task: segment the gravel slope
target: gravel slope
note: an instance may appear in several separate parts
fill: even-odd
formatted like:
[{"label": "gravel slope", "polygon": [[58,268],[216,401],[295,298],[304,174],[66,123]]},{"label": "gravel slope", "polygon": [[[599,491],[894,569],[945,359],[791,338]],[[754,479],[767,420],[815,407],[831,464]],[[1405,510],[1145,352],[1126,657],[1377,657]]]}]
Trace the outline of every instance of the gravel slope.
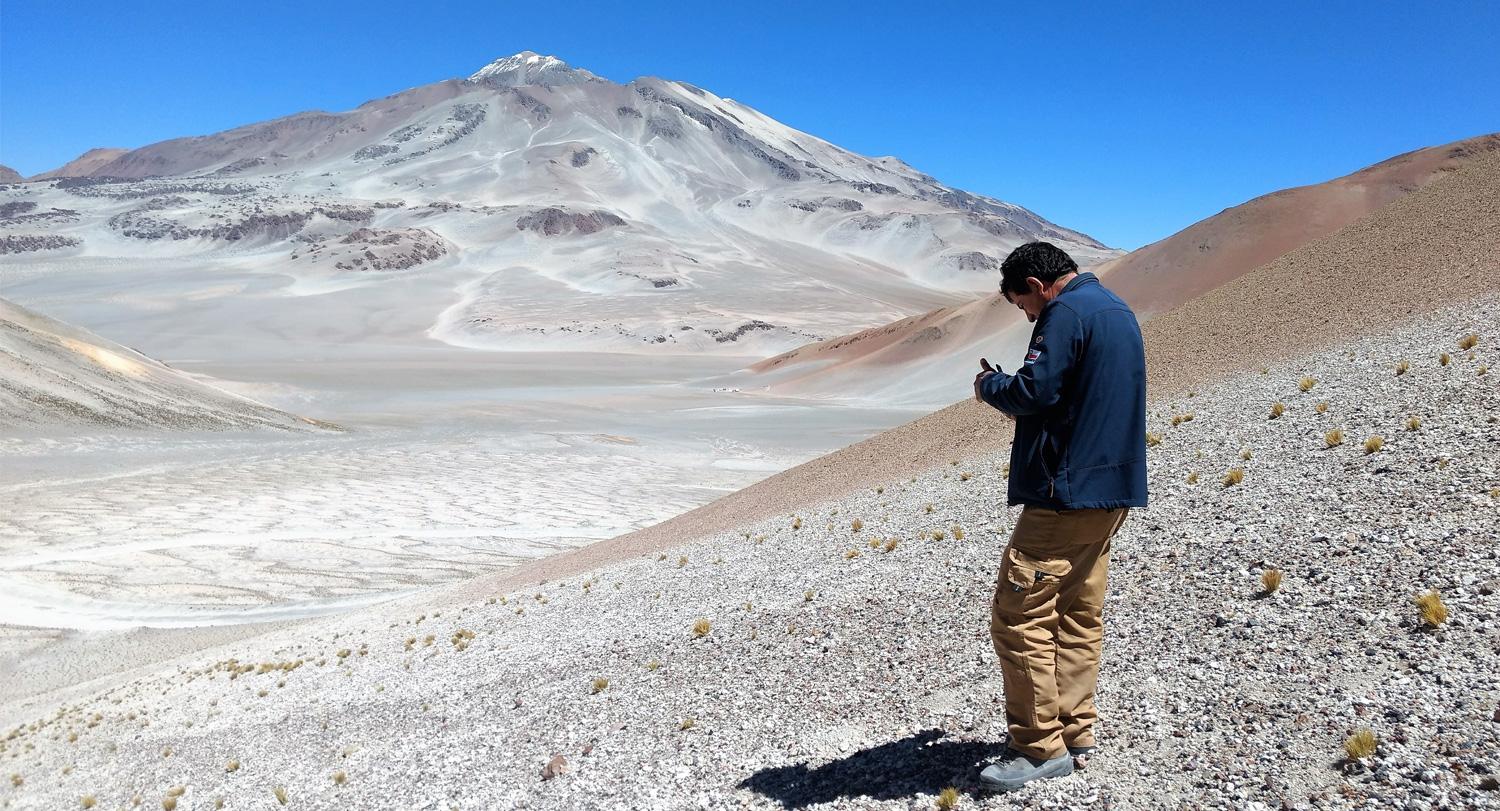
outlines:
[{"label": "gravel slope", "polygon": [[[21,784],[0,786],[0,801],[10,808],[74,808],[91,792],[101,807],[158,807],[173,787],[184,787],[177,808],[276,808],[279,786],[289,808],[928,808],[945,785],[959,788],[961,807],[1358,807],[1500,807],[1500,526],[1500,372],[1479,373],[1498,359],[1500,296],[1491,294],[1418,321],[1156,403],[1149,428],[1163,439],[1151,452],[1152,506],[1128,520],[1116,544],[1100,695],[1102,751],[1079,773],[1003,799],[973,795],[976,762],[999,749],[1004,729],[1000,676],[987,636],[987,604],[1004,536],[1016,513],[1002,506],[1004,456],[992,452],[817,504],[757,522],[673,550],[614,562],[584,576],[501,592],[491,579],[234,643],[66,706],[6,733],[0,762]],[[1436,631],[1421,629],[1412,597],[1430,587],[1440,590],[1451,618]],[[1343,740],[1362,725],[1380,738],[1375,757],[1344,764]],[[1260,597],[1259,574],[1269,566],[1286,573],[1279,591]],[[230,678],[231,657],[248,665],[303,664]],[[1325,431],[1343,429],[1345,444],[1325,449]],[[1219,479],[1238,466],[1244,482],[1224,487]],[[1385,446],[1367,455],[1361,443],[1378,433]],[[1471,331],[1481,340],[1471,352],[1455,344]]]}]

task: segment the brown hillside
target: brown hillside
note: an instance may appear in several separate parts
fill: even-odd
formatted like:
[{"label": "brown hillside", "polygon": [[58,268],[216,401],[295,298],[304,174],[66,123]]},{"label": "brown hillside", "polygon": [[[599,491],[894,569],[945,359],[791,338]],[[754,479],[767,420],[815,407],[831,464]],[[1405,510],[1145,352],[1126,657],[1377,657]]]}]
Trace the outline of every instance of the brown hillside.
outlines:
[{"label": "brown hillside", "polygon": [[[1429,184],[1340,229],[1144,324],[1152,396],[1157,399],[1238,371],[1256,368],[1270,361],[1305,353],[1362,333],[1376,331],[1475,295],[1500,289],[1500,152],[1489,152],[1464,163]],[[1011,424],[997,412],[969,399],[788,470],[670,520],[610,540],[522,566],[494,578],[507,583],[554,577],[585,570],[623,556],[639,554],[778,514],[785,514],[853,490],[895,480],[923,469],[1007,447],[1011,438]]]}]

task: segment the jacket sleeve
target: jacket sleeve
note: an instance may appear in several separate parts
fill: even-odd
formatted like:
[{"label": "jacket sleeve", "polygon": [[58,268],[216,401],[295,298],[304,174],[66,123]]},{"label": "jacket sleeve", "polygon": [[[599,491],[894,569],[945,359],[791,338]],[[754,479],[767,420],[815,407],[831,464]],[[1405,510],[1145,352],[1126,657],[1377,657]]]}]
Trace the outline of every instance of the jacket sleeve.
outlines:
[{"label": "jacket sleeve", "polygon": [[1061,400],[1064,383],[1080,352],[1082,340],[1082,326],[1076,314],[1066,306],[1050,306],[1044,313],[1036,335],[1029,346],[1024,362],[1013,375],[998,373],[987,378],[981,384],[981,398],[996,409],[1015,416],[1032,415],[1049,409]]}]

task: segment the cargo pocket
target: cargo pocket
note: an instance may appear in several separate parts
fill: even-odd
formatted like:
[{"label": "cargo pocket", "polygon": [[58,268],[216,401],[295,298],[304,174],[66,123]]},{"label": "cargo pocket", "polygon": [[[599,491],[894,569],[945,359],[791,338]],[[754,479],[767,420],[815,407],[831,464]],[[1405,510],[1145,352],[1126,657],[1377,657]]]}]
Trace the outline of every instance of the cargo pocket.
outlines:
[{"label": "cargo pocket", "polygon": [[995,597],[996,609],[1013,621],[1032,616],[1038,612],[1047,613],[1047,607],[1054,601],[1063,577],[1070,573],[1072,565],[1068,559],[1045,559],[1032,556],[1011,546],[1007,548],[1002,564]]}]

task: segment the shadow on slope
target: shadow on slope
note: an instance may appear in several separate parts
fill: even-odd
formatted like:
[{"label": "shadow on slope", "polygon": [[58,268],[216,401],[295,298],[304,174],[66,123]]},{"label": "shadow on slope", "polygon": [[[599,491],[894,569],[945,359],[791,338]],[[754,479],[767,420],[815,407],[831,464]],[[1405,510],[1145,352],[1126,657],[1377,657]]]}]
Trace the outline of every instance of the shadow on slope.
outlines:
[{"label": "shadow on slope", "polygon": [[787,808],[803,808],[840,799],[894,800],[938,793],[951,785],[973,793],[974,775],[981,762],[1002,753],[1005,742],[945,741],[941,730],[928,729],[898,740],[858,751],[846,757],[812,768],[803,763],[760,770],[740,783],[739,787],[757,792]]}]

